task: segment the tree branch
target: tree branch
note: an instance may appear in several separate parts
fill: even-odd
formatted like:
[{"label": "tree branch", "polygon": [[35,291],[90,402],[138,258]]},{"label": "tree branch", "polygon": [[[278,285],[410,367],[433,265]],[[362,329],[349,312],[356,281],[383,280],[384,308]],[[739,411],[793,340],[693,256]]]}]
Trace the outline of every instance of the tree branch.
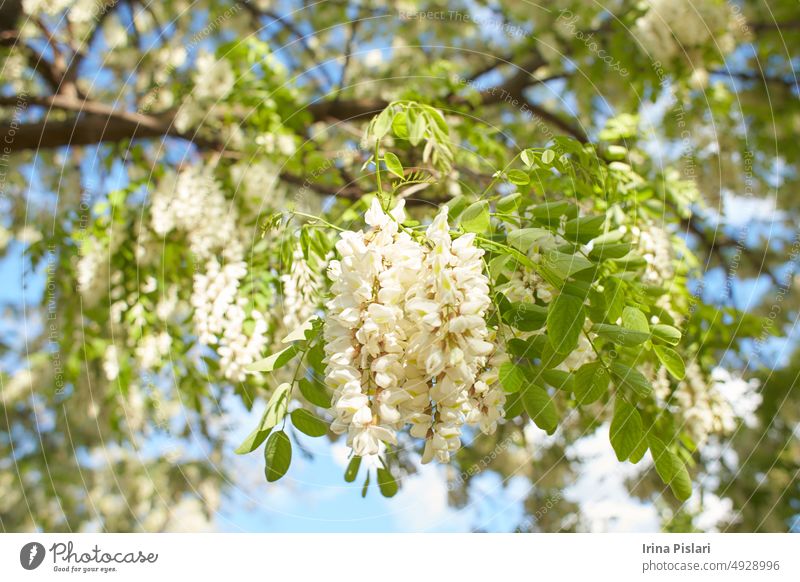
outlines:
[{"label": "tree branch", "polygon": [[50,97],[36,96],[0,97],[0,106],[11,107],[28,104],[78,113],[69,120],[52,121],[46,118],[42,121],[22,124],[12,122],[0,124],[0,138],[12,151],[61,147],[69,145],[77,146],[125,140],[171,136],[190,141],[205,149],[219,149],[218,144],[199,136],[179,132],[173,125],[171,116],[157,116],[117,110],[105,104],[63,95],[55,95]]},{"label": "tree branch", "polygon": [[773,84],[782,85],[790,89],[799,87],[796,79],[789,77],[770,76],[766,75],[761,72],[732,71],[721,69],[709,71],[711,75],[728,77],[745,81],[756,81],[765,84]]},{"label": "tree branch", "polygon": [[[181,137],[197,144],[210,144],[211,149],[220,149],[213,141],[203,140],[195,136],[188,137],[176,131],[172,125],[172,115],[157,116],[117,110],[110,106],[68,95],[55,95],[51,97],[0,97],[0,106],[15,106],[20,100],[35,105],[77,112],[80,116],[68,121],[51,122],[46,119],[39,123],[21,124],[14,128],[9,124],[0,124],[0,135],[9,136],[13,129],[13,149],[49,148],[70,145],[84,145],[128,139],[167,136]],[[480,92],[480,104],[487,106],[509,102],[509,97],[522,103],[537,116],[546,122],[585,142],[587,138],[584,132],[555,114],[532,102],[523,94],[526,88],[539,82],[532,74],[543,65],[544,61],[540,55],[535,54],[504,83]],[[307,109],[315,120],[337,119],[350,120],[375,115],[387,106],[388,102],[381,99],[334,100],[319,100],[310,104]],[[471,103],[459,96],[451,96],[451,105],[472,107]],[[86,128],[79,127],[84,123],[88,124]]]},{"label": "tree branch", "polygon": [[712,233],[708,232],[700,219],[693,213],[690,217],[680,217],[682,226],[697,237],[708,254],[715,256],[728,275],[732,269],[723,251],[725,249],[735,249],[760,273],[766,274],[775,285],[780,285],[779,279],[771,270],[766,267],[766,249],[763,255],[759,255],[758,252],[735,240],[715,229]]}]

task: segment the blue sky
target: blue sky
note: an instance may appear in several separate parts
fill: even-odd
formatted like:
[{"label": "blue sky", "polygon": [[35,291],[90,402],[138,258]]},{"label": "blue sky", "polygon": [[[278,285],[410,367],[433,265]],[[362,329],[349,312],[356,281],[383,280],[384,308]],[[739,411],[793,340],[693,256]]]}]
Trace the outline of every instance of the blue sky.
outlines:
[{"label": "blue sky", "polygon": [[[314,454],[313,460],[304,459],[295,448],[290,470],[280,482],[268,485],[264,476],[264,461],[261,449],[249,455],[235,457],[227,470],[236,478],[236,487],[226,496],[214,524],[222,531],[319,532],[404,532],[408,531],[459,532],[470,531],[475,528],[491,531],[511,531],[522,519],[521,499],[526,494],[526,484],[517,479],[503,489],[500,479],[493,475],[478,479],[472,504],[460,510],[448,507],[445,468],[437,465],[427,465],[417,474],[405,479],[399,493],[392,499],[382,498],[373,478],[366,498],[361,497],[364,472],[364,465],[355,483],[345,483],[343,476],[347,461],[348,449],[342,440],[332,444],[326,439],[299,435],[305,448]],[[238,423],[228,439],[232,450],[246,436],[261,417],[261,409],[255,408],[252,412],[234,411],[230,419]]]}]

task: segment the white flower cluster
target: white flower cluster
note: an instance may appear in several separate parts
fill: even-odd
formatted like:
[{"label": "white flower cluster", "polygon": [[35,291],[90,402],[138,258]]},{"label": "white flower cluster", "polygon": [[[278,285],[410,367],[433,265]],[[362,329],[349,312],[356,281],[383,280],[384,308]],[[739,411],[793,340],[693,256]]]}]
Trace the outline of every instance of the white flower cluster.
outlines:
[{"label": "white flower cluster", "polygon": [[546,283],[542,277],[532,270],[524,269],[525,270],[516,269],[511,276],[509,281],[502,286],[501,290],[506,297],[511,301],[516,302],[534,302],[538,299],[546,303],[552,302],[554,290],[553,287]]},{"label": "white flower cluster", "polygon": [[223,58],[218,59],[212,54],[204,51],[199,54],[195,64],[195,71],[192,78],[194,86],[193,90],[183,102],[175,117],[175,127],[180,131],[184,132],[207,119],[213,120],[214,116],[213,111],[221,106],[219,102],[229,95],[234,87],[236,79],[235,73],[229,61]]},{"label": "white flower cluster", "polygon": [[163,331],[155,335],[147,334],[138,339],[135,351],[136,357],[142,369],[147,370],[153,370],[158,368],[163,359],[169,352],[172,345],[172,339],[168,332]]},{"label": "white flower cluster", "polygon": [[[748,418],[760,403],[760,396],[753,391],[757,385],[741,381],[741,384],[734,383],[730,374],[720,369],[714,371],[709,382],[703,375],[700,367],[695,361],[687,366],[685,378],[676,389],[673,395],[683,414],[688,430],[698,446],[706,442],[711,434],[729,434],[735,429],[737,417],[743,417],[749,422]],[[744,410],[735,410],[732,397],[749,403]],[[746,392],[748,397],[744,398]]]},{"label": "white flower cluster", "polygon": [[283,313],[282,322],[285,328],[290,331],[296,328],[308,319],[313,313],[320,284],[318,276],[311,268],[309,264],[305,259],[301,249],[296,248],[293,254],[292,264],[289,272],[280,277],[283,288]]},{"label": "white flower cluster", "polygon": [[[266,316],[257,310],[248,310],[248,298],[239,295],[240,284],[247,274],[246,264],[243,260],[244,247],[237,234],[238,212],[225,197],[221,187],[212,174],[212,169],[192,167],[164,180],[153,194],[151,227],[156,234],[165,236],[174,231],[185,233],[195,260],[204,263],[206,271],[195,274],[191,300],[199,342],[216,348],[224,376],[232,381],[243,381],[246,375],[245,367],[260,358],[268,341]],[[169,303],[159,304],[159,308],[168,311]],[[217,253],[221,253],[223,264],[217,259]]]},{"label": "white flower cluster", "polygon": [[[674,246],[668,231],[654,224],[641,228],[634,226],[631,230],[642,256],[647,263],[641,281],[647,285],[660,286],[666,286],[672,289],[676,288],[675,276],[677,272],[675,266],[676,256]],[[668,313],[675,323],[680,324],[684,319],[684,315],[673,303],[671,294],[664,294],[658,298],[656,305]]]},{"label": "white flower cluster", "polygon": [[80,254],[76,266],[77,287],[86,306],[93,307],[109,294],[110,280],[109,276],[111,259],[119,247],[121,241],[120,237],[115,237],[109,231],[109,240],[103,240],[93,237],[86,238],[80,241]]},{"label": "white flower cluster", "polygon": [[[523,269],[517,269],[512,273],[508,282],[498,288],[511,302],[521,302],[534,303],[538,300],[549,304],[557,292],[555,288],[549,284],[538,274],[531,270]],[[585,364],[595,360],[596,354],[586,334],[581,334],[578,345],[556,368],[560,370],[571,372],[576,370]],[[531,332],[518,332],[516,337],[527,338],[544,334],[544,329]],[[585,328],[590,337],[597,335],[590,332],[591,325],[588,321]],[[537,256],[537,249],[533,249],[534,252],[529,253],[535,260],[539,260]]]},{"label": "white flower cluster", "polygon": [[[585,364],[592,362],[596,359],[596,354],[589,339],[585,334],[580,334],[577,346],[556,369],[572,372],[578,369]],[[597,335],[589,332],[590,325],[587,322],[586,331],[591,336]]]},{"label": "white flower cluster", "polygon": [[686,53],[691,57],[692,53],[709,46],[725,55],[735,48],[735,33],[738,26],[734,13],[728,4],[722,0],[647,0],[648,10],[645,14],[636,20],[633,33],[653,60],[667,62]]},{"label": "white flower cluster", "polygon": [[222,58],[218,59],[214,55],[207,52],[201,52],[196,61],[196,68],[193,78],[195,86],[193,94],[200,100],[217,100],[226,97],[233,89],[236,77],[229,61]]},{"label": "white flower cluster", "polygon": [[240,260],[243,252],[243,246],[237,235],[237,212],[226,198],[219,183],[214,177],[212,168],[193,166],[176,174],[169,174],[152,194],[151,227],[156,234],[163,237],[176,230],[186,233],[191,250],[198,259],[206,259],[214,253],[221,250],[224,257],[230,260]]},{"label": "white flower cluster", "polygon": [[30,16],[48,15],[53,16],[57,15],[75,3],[75,0],[23,0],[22,4],[24,12]]},{"label": "white flower cluster", "polygon": [[493,432],[506,400],[498,384],[496,365],[503,356],[496,351],[484,316],[490,305],[488,281],[482,271],[482,251],[474,246],[474,235],[464,235],[452,241],[447,222],[447,207],[443,208],[428,229],[425,247],[400,228],[404,215],[402,202],[387,215],[376,200],[364,218],[371,228],[365,232],[343,232],[336,246],[342,260],[330,262],[329,275],[333,282],[325,327],[326,351],[326,382],[335,390],[333,432],[348,433],[348,443],[358,455],[378,454],[385,443],[397,444],[396,432],[409,423],[411,436],[426,439],[423,462],[436,458],[445,463],[458,447],[463,423],[479,424],[484,431]]},{"label": "white flower cluster", "polygon": [[230,176],[235,188],[235,195],[237,199],[241,198],[244,203],[243,206],[255,215],[263,214],[266,209],[280,209],[285,203],[287,196],[279,179],[279,170],[273,163],[266,158],[259,158],[255,163],[240,161],[230,167]]},{"label": "white flower cluster", "polygon": [[97,304],[107,290],[108,279],[103,275],[107,274],[104,263],[110,259],[106,254],[107,250],[99,242],[94,240],[90,243],[86,243],[81,246],[81,254],[77,264],[77,288],[83,299],[89,307]]},{"label": "white flower cluster", "polygon": [[119,354],[115,344],[112,343],[107,345],[104,354],[102,364],[103,369],[106,379],[112,382],[118,378],[120,370],[119,363]]},{"label": "white flower cluster", "polygon": [[[209,346],[216,346],[216,350],[220,357],[220,365],[225,377],[234,381],[243,381],[246,376],[245,367],[262,357],[267,341],[268,325],[263,314],[255,309],[247,311],[248,298],[238,295],[240,284],[247,274],[247,267],[245,262],[231,262],[221,266],[216,258],[210,258],[206,264],[206,272],[195,274],[191,303],[195,310],[194,317],[200,341]],[[254,323],[252,331],[245,332],[245,323],[250,319]]]},{"label": "white flower cluster", "polygon": [[632,233],[637,243],[640,251],[647,264],[642,281],[647,284],[654,285],[660,285],[671,282],[675,274],[675,269],[673,263],[673,248],[669,233],[656,225],[650,225],[646,228],[632,227]]}]

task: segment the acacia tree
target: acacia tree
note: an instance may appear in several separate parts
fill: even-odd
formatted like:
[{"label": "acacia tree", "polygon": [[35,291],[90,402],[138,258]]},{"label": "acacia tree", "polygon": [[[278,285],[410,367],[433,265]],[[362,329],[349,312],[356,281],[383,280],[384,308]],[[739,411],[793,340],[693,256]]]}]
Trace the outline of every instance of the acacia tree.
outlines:
[{"label": "acacia tree", "polygon": [[[23,273],[8,304],[3,348],[0,522],[5,530],[98,528],[117,531],[205,527],[231,477],[224,470],[231,454],[263,451],[268,483],[291,473],[291,456],[308,436],[344,440],[353,452],[344,478],[391,497],[421,462],[448,464],[452,504],[467,503],[473,478],[484,471],[531,480],[524,530],[554,531],[581,528],[579,505],[551,503],[582,469],[568,448],[587,435],[604,433],[618,460],[638,467],[631,493],[659,504],[667,529],[693,529],[706,495],[731,498],[735,510],[729,528],[783,530],[790,527],[798,498],[795,378],[780,355],[793,347],[795,235],[791,192],[796,183],[798,91],[794,69],[799,25],[794,2],[728,3],[716,0],[591,3],[561,0],[544,7],[526,2],[319,2],[7,0],[0,9],[2,71],[2,250],[5,264]],[[266,412],[250,420],[253,431],[235,452],[224,444],[226,401]],[[175,523],[176,505],[199,521]],[[188,454],[183,446],[201,443],[202,454]]]}]

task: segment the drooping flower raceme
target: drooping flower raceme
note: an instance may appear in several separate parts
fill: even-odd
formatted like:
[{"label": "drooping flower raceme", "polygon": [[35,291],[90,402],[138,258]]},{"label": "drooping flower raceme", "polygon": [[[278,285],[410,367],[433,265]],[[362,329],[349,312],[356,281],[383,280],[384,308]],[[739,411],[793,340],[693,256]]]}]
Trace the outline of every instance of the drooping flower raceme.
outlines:
[{"label": "drooping flower raceme", "polygon": [[286,329],[290,331],[296,328],[310,317],[314,311],[319,285],[318,277],[304,257],[302,250],[298,247],[294,250],[292,264],[289,272],[280,277],[283,288],[283,313],[282,322]]},{"label": "drooping flower raceme", "polygon": [[[236,381],[243,381],[246,376],[245,367],[254,362],[261,356],[267,344],[267,324],[264,315],[256,309],[247,311],[248,299],[239,294],[240,283],[247,274],[246,262],[237,262],[220,265],[216,258],[211,258],[206,264],[206,271],[195,275],[191,301],[195,310],[194,317],[200,341],[209,346],[216,346],[216,350],[220,357],[220,366],[226,378]],[[249,317],[254,323],[251,333],[245,333],[245,323]]]},{"label": "drooping flower raceme", "polygon": [[238,213],[225,196],[221,185],[214,176],[211,168],[192,166],[176,174],[171,174],[165,177],[152,194],[151,225],[154,232],[163,238],[174,230],[185,233],[192,252],[199,259],[206,259],[214,253],[221,252],[224,258],[231,261],[240,261],[244,253],[244,247],[238,236]]},{"label": "drooping flower raceme", "polygon": [[719,383],[714,378],[710,381],[704,376],[700,367],[696,362],[691,362],[686,369],[686,377],[678,386],[673,395],[683,413],[686,429],[698,445],[705,443],[711,434],[728,434],[736,428],[736,417],[730,403],[719,389]]},{"label": "drooping flower raceme", "polygon": [[413,437],[426,438],[424,463],[436,458],[444,462],[460,446],[461,426],[466,422],[480,425],[482,430],[493,431],[504,404],[504,395],[498,387],[496,365],[503,355],[495,350],[485,318],[490,305],[488,280],[482,272],[482,252],[474,244],[474,235],[464,235],[452,241],[445,207],[428,229],[424,245],[399,227],[403,219],[402,203],[387,215],[376,200],[364,218],[371,228],[365,232],[344,232],[336,246],[342,260],[330,262],[329,275],[333,282],[325,328],[327,362],[326,381],[335,390],[334,403],[335,418],[331,430],[348,434],[348,442],[358,455],[378,454],[384,444],[397,444],[396,432],[408,423]]},{"label": "drooping flower raceme", "polygon": [[[470,408],[484,398],[470,398],[479,375],[488,364],[488,359],[494,352],[494,345],[487,340],[489,333],[485,319],[490,304],[488,279],[483,273],[482,251],[474,245],[475,234],[465,234],[452,241],[447,220],[447,207],[443,207],[427,230],[427,238],[433,247],[426,255],[421,276],[413,287],[406,308],[415,329],[409,340],[409,364],[423,371],[428,386],[431,404],[427,412],[415,415],[413,422],[418,433],[425,427],[427,440],[422,462],[429,462],[434,456],[442,462],[447,462],[451,453],[460,447],[461,427],[465,420],[465,412],[475,421],[481,415],[469,414]],[[497,397],[490,395],[489,400],[496,404]]]},{"label": "drooping flower raceme", "polygon": [[364,219],[371,228],[366,232],[344,232],[336,245],[341,261],[331,261],[328,272],[333,282],[331,290],[334,296],[327,305],[329,313],[325,326],[327,365],[326,381],[335,391],[333,432],[348,433],[348,443],[358,455],[376,454],[381,451],[382,443],[396,444],[396,432],[403,418],[396,405],[407,396],[402,392],[406,379],[404,363],[408,333],[403,307],[406,293],[418,273],[423,251],[422,247],[406,233],[399,230],[399,223],[403,218],[402,203],[388,216],[375,201]]},{"label": "drooping flower raceme", "polygon": [[713,42],[717,50],[726,55],[735,47],[734,33],[736,29],[734,14],[729,5],[720,0],[647,0],[648,11],[636,21],[633,33],[654,60],[667,61],[679,55]]},{"label": "drooping flower raceme", "polygon": [[[168,175],[152,194],[151,227],[157,235],[165,237],[175,230],[185,235],[195,259],[202,267],[195,275],[191,299],[199,341],[208,346],[213,346],[220,357],[220,366],[225,377],[234,381],[243,381],[246,376],[245,367],[260,358],[268,342],[268,326],[264,314],[248,307],[249,299],[239,293],[239,289],[247,274],[247,264],[243,261],[244,247],[237,233],[238,214],[224,195],[222,188],[209,167],[190,167],[176,174]],[[245,331],[248,321],[253,323],[249,333]]]}]

